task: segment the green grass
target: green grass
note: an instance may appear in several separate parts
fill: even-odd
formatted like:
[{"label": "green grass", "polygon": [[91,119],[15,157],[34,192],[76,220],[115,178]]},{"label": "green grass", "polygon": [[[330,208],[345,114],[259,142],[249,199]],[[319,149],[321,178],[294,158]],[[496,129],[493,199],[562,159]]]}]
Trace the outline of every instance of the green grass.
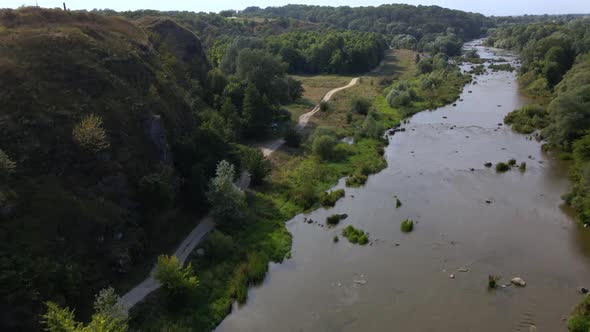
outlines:
[{"label": "green grass", "polygon": [[402,232],[407,233],[412,232],[414,227],[414,221],[410,219],[407,219],[401,222],[403,223],[400,224],[400,228]]}]

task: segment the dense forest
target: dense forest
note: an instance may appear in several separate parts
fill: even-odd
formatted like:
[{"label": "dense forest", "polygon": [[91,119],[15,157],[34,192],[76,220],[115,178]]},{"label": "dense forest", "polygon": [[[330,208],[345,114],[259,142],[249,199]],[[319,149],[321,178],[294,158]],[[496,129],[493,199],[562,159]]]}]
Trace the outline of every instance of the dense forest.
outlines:
[{"label": "dense forest", "polygon": [[[545,141],[543,148],[554,153],[563,159],[573,159],[571,178],[573,182],[573,190],[563,196],[564,200],[577,211],[579,220],[585,224],[590,223],[590,115],[588,111],[590,107],[590,20],[574,17],[560,22],[552,22],[506,25],[492,31],[488,43],[494,46],[518,50],[522,61],[519,80],[522,89],[536,99],[536,103],[524,107],[509,114],[504,120],[521,133],[530,134],[538,130],[537,138]],[[569,330],[575,332],[584,332],[590,329],[590,301],[587,297],[578,307],[568,322]]]},{"label": "dense forest", "polygon": [[463,41],[482,36],[492,24],[491,20],[480,14],[475,14],[433,6],[415,6],[399,4],[393,4],[376,7],[337,7],[294,5],[279,7],[270,7],[263,9],[256,7],[250,7],[239,13],[239,17],[266,17],[270,18],[285,17],[307,22],[326,25],[343,29],[378,33],[384,35],[396,47],[410,48],[435,53],[443,52],[449,55],[459,55]]}]

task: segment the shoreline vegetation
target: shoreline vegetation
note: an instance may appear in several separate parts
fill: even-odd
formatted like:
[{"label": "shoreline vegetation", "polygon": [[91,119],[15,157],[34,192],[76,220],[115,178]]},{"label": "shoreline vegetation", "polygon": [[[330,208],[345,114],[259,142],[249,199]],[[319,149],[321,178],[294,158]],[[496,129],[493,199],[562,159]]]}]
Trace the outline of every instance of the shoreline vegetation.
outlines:
[{"label": "shoreline vegetation", "polygon": [[[526,94],[534,99],[532,103],[510,113],[505,118],[505,123],[511,125],[513,130],[541,142],[543,151],[550,153],[563,160],[571,160],[570,177],[573,190],[563,195],[564,202],[576,211],[578,221],[586,226],[590,223],[590,141],[590,53],[590,22],[573,18],[566,24],[555,22],[513,24],[494,29],[487,40],[488,45],[512,50],[518,52],[522,63],[518,75],[520,89]],[[581,304],[573,310],[568,321],[568,329],[573,332],[586,332],[590,330],[590,298],[586,295]],[[520,166],[521,171],[526,171],[526,163]]]},{"label": "shoreline vegetation", "polygon": [[[236,249],[259,256],[254,261],[265,265],[272,261],[280,262],[290,256],[291,238],[284,223],[299,213],[325,206],[331,206],[344,195],[343,191],[326,192],[345,176],[348,186],[361,186],[368,176],[378,172],[387,166],[382,153],[389,140],[381,138],[387,128],[391,128],[400,124],[401,120],[415,113],[447,104],[457,99],[463,87],[470,80],[444,56],[435,57],[438,66],[424,72],[419,71],[416,61],[416,52],[408,50],[388,50],[381,66],[361,78],[359,84],[342,93],[335,95],[326,110],[320,112],[310,120],[299,148],[283,147],[271,155],[272,171],[268,181],[249,194],[250,198],[248,210],[254,220],[266,216],[266,222],[255,222],[242,231],[232,234]],[[200,279],[198,300],[190,301],[176,311],[169,310],[164,292],[159,289],[131,311],[131,326],[146,331],[156,331],[171,326],[189,326],[196,331],[213,329],[230,312],[233,301],[246,302],[248,286],[264,280],[264,272],[253,279],[247,276],[252,258],[244,261],[234,255],[218,260],[208,259],[207,246],[214,246],[217,241],[210,237],[205,240],[205,257],[194,255],[191,262]],[[321,93],[339,86],[351,78],[331,75],[299,77],[305,90],[303,100],[310,99],[309,106],[321,99]],[[408,85],[412,90],[410,100],[391,104],[386,100],[394,89],[407,90],[399,85]],[[301,101],[287,106],[295,119],[301,113]],[[350,144],[341,141],[346,137],[354,137],[354,142]],[[364,178],[363,182],[350,183],[349,179]],[[267,232],[258,238],[261,229]]]}]

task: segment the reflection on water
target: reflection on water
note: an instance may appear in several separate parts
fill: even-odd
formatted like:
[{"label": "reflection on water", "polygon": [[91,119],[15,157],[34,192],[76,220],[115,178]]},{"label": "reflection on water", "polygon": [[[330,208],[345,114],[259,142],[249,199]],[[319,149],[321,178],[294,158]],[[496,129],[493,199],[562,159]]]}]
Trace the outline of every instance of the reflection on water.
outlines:
[{"label": "reflection on water", "polygon": [[[387,150],[388,168],[370,178],[365,187],[356,189],[346,188],[346,197],[330,210],[320,209],[306,216],[319,221],[334,213],[346,213],[350,216],[334,229],[302,222],[304,215],[298,216],[287,224],[293,235],[293,258],[282,264],[273,264],[262,286],[250,290],[248,302],[225,319],[217,331],[494,331],[528,331],[532,324],[540,331],[566,331],[564,319],[580,298],[576,288],[590,284],[590,245],[589,232],[575,223],[571,215],[562,210],[560,195],[568,191],[567,171],[564,164],[541,152],[539,143],[514,132],[502,125],[504,115],[527,102],[517,92],[515,73],[498,72],[477,77],[477,84],[468,84],[457,105],[415,115],[406,126],[406,132],[394,135]],[[350,245],[344,240],[334,244],[331,239],[349,224],[369,232],[373,243],[365,247]],[[489,274],[500,275],[504,284],[517,275],[529,282],[525,288],[506,287],[491,292],[486,289]],[[506,161],[511,158],[528,163],[525,174],[514,169],[502,175],[483,165],[488,162]],[[400,233],[399,224],[405,217],[418,221],[414,232],[407,234]],[[476,46],[483,57],[490,58],[500,51]],[[404,205],[396,210],[394,195],[399,197]],[[502,57],[514,61],[503,52]]]}]

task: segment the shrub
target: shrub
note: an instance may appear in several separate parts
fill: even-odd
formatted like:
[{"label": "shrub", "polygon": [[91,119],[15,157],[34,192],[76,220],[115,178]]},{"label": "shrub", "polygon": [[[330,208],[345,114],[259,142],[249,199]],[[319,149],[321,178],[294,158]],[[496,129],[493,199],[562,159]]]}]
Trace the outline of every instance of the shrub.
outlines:
[{"label": "shrub", "polygon": [[398,199],[400,198],[396,198],[396,208],[398,208],[402,206],[402,204],[400,200]]},{"label": "shrub", "polygon": [[359,237],[358,242],[361,245],[366,245],[369,241],[369,240],[366,234],[363,234]]},{"label": "shrub", "polygon": [[298,186],[294,189],[292,193],[292,197],[295,203],[301,206],[305,209],[308,209],[312,207],[316,201],[316,193],[313,185],[311,180],[306,180],[304,183]]},{"label": "shrub", "polygon": [[511,166],[515,166],[517,161],[515,159],[511,159],[508,161],[508,165]]},{"label": "shrub", "polygon": [[366,115],[370,109],[371,103],[370,101],[364,98],[360,97],[355,97],[352,101],[351,106],[351,110],[356,113],[359,114]]},{"label": "shrub", "polygon": [[351,112],[347,112],[346,116],[346,120],[347,124],[349,124],[353,122],[353,114]]},{"label": "shrub", "polygon": [[497,287],[497,283],[500,279],[498,276],[490,275],[488,277],[488,288],[490,289],[494,289]]},{"label": "shrub", "polygon": [[140,181],[138,190],[138,194],[141,202],[144,207],[148,210],[169,208],[173,203],[175,195],[175,190],[173,182],[173,175],[171,174],[171,170],[166,169],[158,173],[154,173],[144,176]]},{"label": "shrub", "polygon": [[72,134],[74,141],[84,150],[92,152],[99,152],[109,148],[110,144],[105,130],[102,126],[102,119],[99,115],[91,114],[84,117],[79,123],[74,126]]},{"label": "shrub", "polygon": [[368,235],[363,231],[359,229],[354,228],[354,227],[350,225],[343,229],[342,234],[345,238],[347,238],[349,242],[355,244],[357,243],[361,245],[365,245],[369,242]]},{"label": "shrub", "polygon": [[335,146],[337,145],[337,141],[334,137],[327,135],[321,135],[316,137],[313,141],[312,145],[312,149],[313,153],[319,157],[324,160],[328,160],[334,157],[335,151]]},{"label": "shrub", "polygon": [[293,148],[297,148],[300,146],[301,142],[301,136],[293,126],[289,126],[286,132],[284,137],[286,145]]},{"label": "shrub", "polygon": [[414,223],[414,221],[410,219],[403,220],[400,226],[401,231],[405,233],[408,233],[413,231]]},{"label": "shrub", "polygon": [[251,180],[254,185],[261,184],[264,180],[271,172],[271,164],[270,160],[266,159],[261,151],[257,149],[246,147],[241,148],[241,159],[242,167],[251,175]]},{"label": "shrub", "polygon": [[526,170],[526,163],[524,162],[522,162],[519,167],[519,169],[521,172],[525,172]]},{"label": "shrub", "polygon": [[333,214],[335,215],[328,216],[326,219],[326,223],[329,225],[337,225],[340,221],[342,219],[341,215],[337,214]]},{"label": "shrub", "polygon": [[339,242],[339,238],[336,234],[333,238],[333,242]]},{"label": "shrub", "polygon": [[235,253],[235,246],[232,236],[226,235],[219,231],[215,230],[207,236],[202,246],[205,251],[206,257],[211,260],[218,260],[225,259],[231,256]]},{"label": "shrub", "polygon": [[13,174],[16,168],[16,163],[10,159],[6,153],[1,149],[0,150],[0,179],[6,179],[12,174]]},{"label": "shrub", "polygon": [[334,191],[328,192],[323,192],[320,196],[320,204],[325,207],[330,207],[335,205],[336,201],[345,196],[345,192],[343,189],[339,189]]},{"label": "shrub", "polygon": [[361,174],[354,174],[348,177],[347,177],[345,182],[347,187],[358,187],[365,184],[368,179],[367,175]]},{"label": "shrub", "polygon": [[194,289],[199,284],[197,277],[194,275],[192,267],[190,262],[186,267],[183,268],[182,263],[174,256],[161,255],[158,258],[156,266],[153,272],[153,277],[162,284],[163,288],[172,295],[178,295]]},{"label": "shrub", "polygon": [[330,107],[328,102],[324,101],[323,101],[321,102],[320,103],[320,109],[322,112],[326,112],[328,111]]},{"label": "shrub", "polygon": [[263,253],[257,252],[253,252],[248,255],[247,260],[247,264],[248,280],[253,283],[259,283],[263,281],[265,276],[268,269],[268,264],[269,260],[267,256]]},{"label": "shrub", "polygon": [[510,168],[511,167],[507,164],[503,162],[500,162],[496,164],[496,171],[500,173],[502,173],[508,171]]}]

